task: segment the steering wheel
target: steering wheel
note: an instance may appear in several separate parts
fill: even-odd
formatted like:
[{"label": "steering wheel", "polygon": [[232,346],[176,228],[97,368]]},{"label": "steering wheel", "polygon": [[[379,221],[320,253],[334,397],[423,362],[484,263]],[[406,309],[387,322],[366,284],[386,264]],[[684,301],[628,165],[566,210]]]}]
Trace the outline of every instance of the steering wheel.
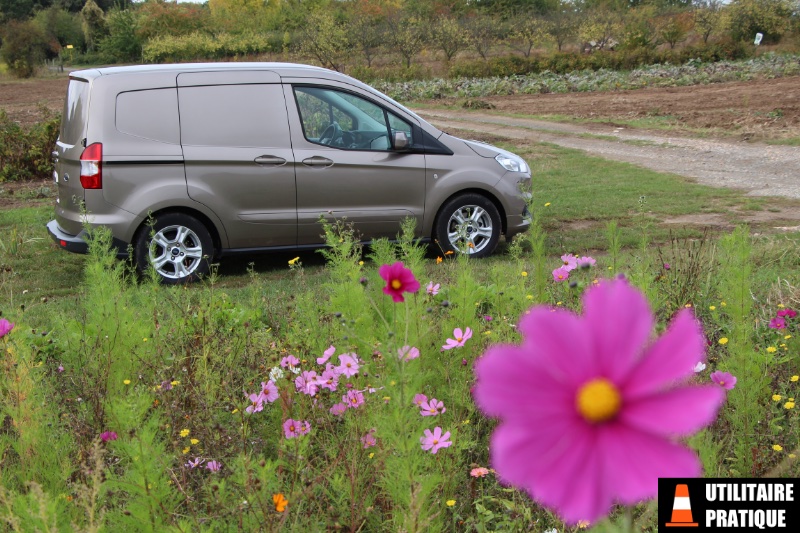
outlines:
[{"label": "steering wheel", "polygon": [[341,139],[343,131],[342,130],[338,123],[334,121],[325,129],[319,138],[319,143],[328,145],[330,146],[335,142]]}]

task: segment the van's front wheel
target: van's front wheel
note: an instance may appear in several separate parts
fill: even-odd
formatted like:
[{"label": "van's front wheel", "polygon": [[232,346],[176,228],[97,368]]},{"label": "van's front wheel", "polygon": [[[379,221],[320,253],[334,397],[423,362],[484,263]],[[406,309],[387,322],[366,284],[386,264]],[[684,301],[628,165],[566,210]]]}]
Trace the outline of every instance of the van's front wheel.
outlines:
[{"label": "van's front wheel", "polygon": [[206,226],[190,215],[179,213],[167,213],[157,217],[152,227],[144,227],[139,235],[135,248],[137,268],[142,272],[151,267],[158,273],[164,283],[171,284],[178,284],[194,281],[209,271],[209,259],[214,255],[212,238]]},{"label": "van's front wheel", "polygon": [[481,258],[490,255],[498,244],[502,228],[502,224],[498,209],[491,200],[477,193],[467,193],[455,197],[446,202],[440,210],[434,228],[434,238],[445,253],[450,251],[463,253],[475,258]]}]

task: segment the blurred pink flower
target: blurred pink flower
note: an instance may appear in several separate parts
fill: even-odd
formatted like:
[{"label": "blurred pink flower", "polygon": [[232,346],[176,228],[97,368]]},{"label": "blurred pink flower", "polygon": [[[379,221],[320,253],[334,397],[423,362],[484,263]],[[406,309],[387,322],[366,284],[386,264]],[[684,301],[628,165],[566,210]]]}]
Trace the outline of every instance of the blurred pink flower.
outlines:
[{"label": "blurred pink flower", "polygon": [[262,387],[262,393],[266,402],[271,403],[278,399],[279,395],[277,387],[273,381],[269,379],[269,381],[261,383]]},{"label": "blurred pink flower", "polygon": [[398,261],[391,265],[384,264],[379,269],[379,275],[386,281],[386,285],[383,289],[384,293],[391,296],[395,303],[404,302],[403,292],[416,293],[420,287],[420,283],[415,279],[412,271],[404,266],[403,263]]},{"label": "blurred pink flower", "polygon": [[488,469],[484,467],[479,467],[475,468],[470,471],[470,475],[473,477],[483,477],[489,474],[489,469]]},{"label": "blurred pink flower", "polygon": [[555,282],[561,282],[566,281],[569,277],[569,270],[563,267],[560,267],[552,271],[552,275]]},{"label": "blurred pink flower", "polygon": [[112,431],[107,431],[100,434],[100,438],[103,442],[107,442],[117,440],[118,436],[116,432]]},{"label": "blurred pink flower", "polygon": [[769,328],[776,329],[785,329],[786,327],[786,322],[784,318],[779,316],[773,318],[772,319],[769,324]]},{"label": "blurred pink flower", "polygon": [[424,429],[424,436],[420,438],[421,446],[422,450],[430,450],[432,454],[436,454],[439,449],[448,447],[452,445],[452,442],[448,440],[450,437],[450,432],[442,433],[442,428],[437,426],[434,429],[432,433],[430,429]]},{"label": "blurred pink flower", "polygon": [[193,469],[201,465],[204,461],[201,457],[197,457],[193,460],[195,461],[189,460],[186,464],[185,462],[185,466],[191,469]]},{"label": "blurred pink flower", "polygon": [[280,366],[284,368],[291,367],[289,366],[295,367],[300,364],[300,360],[292,355],[290,355],[283,358],[280,363]]},{"label": "blurred pink flower", "polygon": [[445,413],[446,409],[443,402],[438,400],[434,398],[424,402],[420,405],[421,410],[420,412],[421,416],[434,416]]},{"label": "blurred pink flower", "polygon": [[218,472],[221,468],[221,463],[215,460],[214,460],[207,462],[205,468],[211,471],[212,472]]},{"label": "blurred pink flower", "polygon": [[0,318],[0,338],[6,336],[15,326],[15,324],[10,322],[4,318]]},{"label": "blurred pink flower", "polygon": [[418,406],[420,406],[424,403],[428,401],[428,399],[426,395],[419,393],[421,394],[416,394],[413,399],[413,403]]},{"label": "blurred pink flower", "polygon": [[440,288],[440,284],[434,284],[432,281],[427,285],[426,290],[427,294],[432,295],[434,296],[438,294]]},{"label": "blurred pink flower", "polygon": [[264,406],[263,405],[265,398],[263,391],[259,391],[261,392],[249,394],[248,397],[251,403],[245,410],[246,412],[251,414],[262,411]]},{"label": "blurred pink flower", "polygon": [[343,403],[335,403],[330,409],[330,413],[334,415],[335,416],[340,416],[344,414],[347,409],[347,405]]},{"label": "blurred pink flower", "polygon": [[325,370],[322,374],[318,381],[319,385],[323,388],[327,389],[331,391],[336,391],[338,384],[338,378],[339,374],[333,370]]},{"label": "blurred pink flower", "polygon": [[317,375],[315,371],[303,371],[302,374],[295,379],[295,385],[297,391],[310,396],[315,396],[319,387]]},{"label": "blurred pink flower", "polygon": [[303,435],[307,434],[310,430],[310,423],[306,421],[295,420],[291,419],[287,419],[283,425],[284,434],[286,439],[294,438]]},{"label": "blurred pink flower", "polygon": [[718,385],[726,390],[731,390],[736,386],[737,378],[729,373],[720,371],[715,371],[710,375],[711,381]]},{"label": "blurred pink flower", "polygon": [[316,359],[317,363],[321,365],[326,363],[331,356],[335,354],[335,348],[332,344],[328,349],[325,350],[322,357]]},{"label": "blurred pink flower", "polygon": [[571,254],[566,254],[561,256],[562,263],[562,267],[559,267],[564,269],[568,272],[575,269],[578,265],[578,259],[575,255]]},{"label": "blurred pink flower", "polygon": [[463,347],[466,341],[472,337],[472,331],[468,326],[463,333],[461,328],[455,328],[453,332],[455,339],[448,338],[445,345],[441,346],[443,350],[448,350],[459,347]]},{"label": "blurred pink flower", "polygon": [[372,428],[360,439],[364,449],[366,449],[375,446],[377,443],[375,436],[374,437],[375,428]]},{"label": "blurred pink flower", "polygon": [[349,377],[355,376],[358,372],[359,368],[359,364],[355,353],[346,353],[339,356],[340,365],[336,369],[339,374]]},{"label": "blurred pink flower", "polygon": [[791,318],[795,318],[798,314],[797,312],[791,309],[782,309],[777,311],[777,316],[780,317]]},{"label": "blurred pink flower", "polygon": [[693,451],[678,441],[713,422],[726,396],[718,387],[688,385],[695,364],[703,359],[705,346],[700,325],[688,309],[681,310],[665,333],[655,341],[650,340],[656,322],[644,296],[622,279],[605,281],[583,293],[583,316],[544,306],[534,307],[524,315],[517,326],[523,338],[521,345],[494,345],[476,364],[475,401],[485,414],[501,418],[489,444],[492,465],[503,482],[522,488],[540,504],[555,510],[569,525],[585,519],[593,523],[608,513],[615,501],[629,506],[657,495],[659,477],[699,477],[702,466]]},{"label": "blurred pink flower", "polygon": [[589,256],[584,256],[577,259],[577,268],[588,268],[596,265],[596,260]]},{"label": "blurred pink flower", "polygon": [[364,403],[364,396],[362,392],[357,390],[349,390],[346,395],[342,396],[342,401],[350,408],[357,408]]},{"label": "blurred pink flower", "polygon": [[399,349],[398,350],[398,356],[401,361],[409,361],[415,359],[419,357],[420,353],[418,348],[406,345]]}]

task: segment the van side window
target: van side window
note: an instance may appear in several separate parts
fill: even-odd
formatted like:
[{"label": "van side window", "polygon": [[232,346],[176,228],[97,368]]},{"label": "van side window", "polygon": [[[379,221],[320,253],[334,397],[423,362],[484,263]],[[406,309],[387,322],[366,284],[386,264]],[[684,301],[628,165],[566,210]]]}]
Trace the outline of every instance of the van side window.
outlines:
[{"label": "van side window", "polygon": [[411,140],[411,126],[407,123],[374,103],[350,93],[327,88],[296,86],[294,90],[305,138],[310,142],[342,149],[385,151],[391,149],[390,137],[391,131],[404,131]]},{"label": "van side window", "polygon": [[177,98],[177,92],[175,88],[169,89],[160,89],[124,92],[117,95],[116,110],[116,126],[119,132],[138,137],[173,144],[180,144]]},{"label": "van side window", "polygon": [[181,144],[192,146],[238,147],[267,147],[290,146],[286,135],[288,121],[283,93],[280,84],[252,84],[242,85],[193,86],[179,88]]}]

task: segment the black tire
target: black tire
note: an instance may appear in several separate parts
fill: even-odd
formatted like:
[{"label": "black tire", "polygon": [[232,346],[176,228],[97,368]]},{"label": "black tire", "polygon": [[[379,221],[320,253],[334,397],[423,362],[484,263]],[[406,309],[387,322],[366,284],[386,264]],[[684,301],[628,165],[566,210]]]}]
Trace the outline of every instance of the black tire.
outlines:
[{"label": "black tire", "polygon": [[141,272],[153,267],[158,273],[165,284],[180,284],[195,281],[200,277],[208,273],[211,260],[214,256],[213,241],[209,232],[204,224],[192,216],[180,213],[165,213],[158,216],[152,226],[145,226],[139,231],[134,250],[137,269]]},{"label": "black tire", "polygon": [[502,230],[502,221],[498,210],[494,203],[484,196],[477,193],[466,193],[454,197],[449,200],[440,208],[434,225],[433,238],[443,252],[465,253],[474,258],[481,258],[491,255],[497,246]]}]

